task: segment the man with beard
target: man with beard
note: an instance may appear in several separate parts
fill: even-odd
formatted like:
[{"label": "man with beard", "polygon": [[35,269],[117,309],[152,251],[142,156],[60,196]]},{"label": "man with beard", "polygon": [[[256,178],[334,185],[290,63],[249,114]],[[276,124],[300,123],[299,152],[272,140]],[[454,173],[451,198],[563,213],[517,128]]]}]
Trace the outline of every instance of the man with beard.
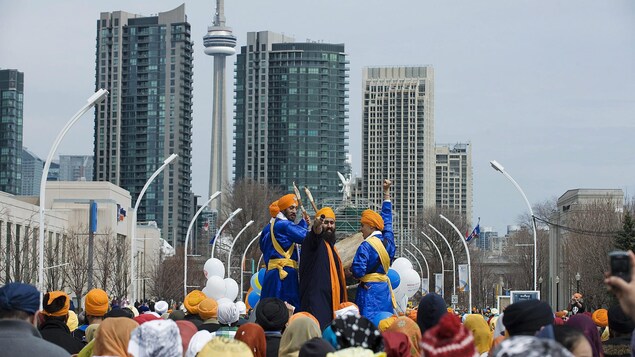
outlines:
[{"label": "man with beard", "polygon": [[[347,301],[346,286],[342,264],[338,253],[334,245],[336,240],[335,233],[335,213],[330,207],[325,207],[316,212],[316,218],[313,223],[313,228],[308,233],[302,245],[300,256],[300,311],[306,311],[316,317],[320,324],[321,331],[333,321],[333,312],[338,309],[341,303]],[[329,274],[326,274],[326,267],[328,267]]]},{"label": "man with beard", "polygon": [[261,235],[260,246],[267,269],[262,283],[261,298],[276,297],[298,308],[300,304],[298,289],[298,252],[295,244],[302,244],[307,233],[308,217],[295,224],[298,205],[296,196],[291,193],[280,198],[277,205],[280,211],[277,215],[274,223],[269,225],[269,235]]}]

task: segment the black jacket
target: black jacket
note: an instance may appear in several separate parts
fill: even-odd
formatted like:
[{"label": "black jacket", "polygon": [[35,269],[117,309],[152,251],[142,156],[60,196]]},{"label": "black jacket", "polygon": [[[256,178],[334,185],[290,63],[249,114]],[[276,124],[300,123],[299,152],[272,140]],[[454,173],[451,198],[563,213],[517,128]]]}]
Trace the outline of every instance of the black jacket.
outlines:
[{"label": "black jacket", "polygon": [[281,334],[280,333],[270,332],[265,332],[266,342],[266,357],[278,357],[281,338]]},{"label": "black jacket", "polygon": [[71,354],[78,354],[85,345],[85,344],[73,337],[68,327],[65,322],[58,320],[51,319],[45,321],[40,328],[40,333],[43,339],[63,348]]}]

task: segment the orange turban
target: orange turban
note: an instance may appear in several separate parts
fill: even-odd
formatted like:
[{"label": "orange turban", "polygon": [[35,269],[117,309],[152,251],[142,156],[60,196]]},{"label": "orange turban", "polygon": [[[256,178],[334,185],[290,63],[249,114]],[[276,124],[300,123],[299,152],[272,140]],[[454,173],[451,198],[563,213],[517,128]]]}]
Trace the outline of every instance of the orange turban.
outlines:
[{"label": "orange turban", "polygon": [[198,313],[202,320],[207,320],[212,318],[216,318],[218,315],[218,305],[216,300],[209,298],[202,300],[198,305]]},{"label": "orange turban", "polygon": [[599,327],[607,327],[608,325],[608,311],[605,309],[598,309],[593,312],[592,317],[593,322]]},{"label": "orange turban", "polygon": [[288,194],[286,195],[281,197],[278,201],[278,207],[280,211],[283,211],[293,205],[297,205],[298,204],[296,195],[294,194]]},{"label": "orange turban", "polygon": [[60,291],[53,291],[44,295],[43,308],[42,312],[44,315],[58,317],[65,316],[68,314],[70,306],[70,299],[68,295],[64,292]]},{"label": "orange turban", "polygon": [[278,214],[280,211],[279,207],[278,206],[278,202],[277,200],[273,202],[272,202],[270,206],[269,207],[270,216],[273,218],[275,218]]},{"label": "orange turban", "polygon": [[384,229],[384,225],[383,220],[379,214],[372,210],[368,209],[362,212],[362,216],[360,221],[362,224],[366,224],[377,229],[381,231]]},{"label": "orange turban", "polygon": [[298,318],[302,318],[301,317],[305,318],[309,318],[315,322],[318,327],[320,325],[319,322],[315,316],[307,312],[297,312],[290,317],[288,321],[288,324],[291,324],[292,321]]},{"label": "orange turban", "polygon": [[94,316],[98,317],[103,316],[108,312],[109,303],[108,296],[105,291],[101,289],[95,288],[88,292],[85,299],[85,307],[86,315]]},{"label": "orange turban", "polygon": [[316,212],[316,218],[318,218],[322,215],[326,216],[325,217],[325,218],[329,218],[335,220],[335,214],[332,208],[330,207],[324,207],[322,208]]},{"label": "orange turban", "polygon": [[184,303],[183,303],[187,311],[191,314],[198,314],[199,312],[198,306],[203,300],[207,298],[203,292],[199,290],[194,290],[188,294],[185,299]]},{"label": "orange turban", "polygon": [[557,311],[555,314],[556,317],[561,318],[565,317],[567,316],[567,312],[563,310],[564,311]]}]

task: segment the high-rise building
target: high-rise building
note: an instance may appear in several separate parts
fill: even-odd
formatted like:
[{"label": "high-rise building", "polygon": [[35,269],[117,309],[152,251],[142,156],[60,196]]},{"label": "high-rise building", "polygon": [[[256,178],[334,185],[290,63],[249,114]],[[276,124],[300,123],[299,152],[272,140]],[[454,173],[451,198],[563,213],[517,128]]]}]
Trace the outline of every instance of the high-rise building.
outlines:
[{"label": "high-rise building", "polygon": [[60,155],[59,181],[93,181],[93,155]]},{"label": "high-rise building", "polygon": [[475,245],[480,249],[484,251],[488,251],[493,250],[494,247],[499,247],[500,245],[499,241],[498,232],[491,227],[482,227],[479,236],[475,240]]},{"label": "high-rise building", "polygon": [[473,174],[472,165],[471,144],[467,143],[459,143],[452,145],[436,145],[436,206],[441,208],[448,209],[458,214],[464,215],[468,223],[472,220],[473,190]]},{"label": "high-rise building", "polygon": [[40,192],[40,187],[43,171],[44,161],[35,154],[23,147],[22,149],[21,166],[22,181],[21,184],[21,195],[28,196],[39,196]]},{"label": "high-rise building", "polygon": [[383,199],[382,186],[384,179],[392,179],[392,194],[395,228],[406,236],[413,233],[416,218],[424,213],[424,209],[435,207],[435,154],[434,131],[434,75],[433,68],[429,66],[422,67],[385,67],[367,68],[363,69],[362,160],[363,195],[371,202],[375,202],[379,205]]},{"label": "high-rise building", "polygon": [[0,69],[0,190],[9,193],[17,195],[21,194],[21,165],[23,134],[23,105],[24,83],[24,73],[14,69]]},{"label": "high-rise building", "polygon": [[283,35],[267,31],[247,33],[247,45],[242,46],[236,62],[235,167],[235,179],[250,178],[279,187],[287,192],[291,191],[293,182],[300,186],[309,186],[316,201],[329,197],[341,197],[337,172],[346,173],[346,165],[348,125],[347,119],[348,67],[344,45],[313,42],[302,43]]},{"label": "high-rise building", "polygon": [[[229,171],[228,166],[230,148],[227,141],[226,89],[226,57],[235,54],[236,38],[229,27],[225,26],[224,5],[224,0],[216,0],[216,11],[212,27],[208,27],[208,32],[204,39],[205,53],[214,57],[213,105],[212,112],[212,131],[210,165],[209,190],[209,196],[218,191],[223,191],[223,186],[229,179]],[[210,203],[218,212],[222,206],[222,196]]]},{"label": "high-rise building", "polygon": [[111,94],[96,108],[94,150],[94,176],[96,181],[109,181],[129,191],[134,203],[152,173],[162,165],[165,159],[174,153],[180,156],[156,178],[145,193],[138,212],[138,222],[156,221],[165,240],[173,246],[184,239],[192,212],[191,174],[192,100],[192,42],[184,4],[172,10],[147,17],[120,11],[101,13],[97,26],[96,71],[96,88],[106,88]]}]

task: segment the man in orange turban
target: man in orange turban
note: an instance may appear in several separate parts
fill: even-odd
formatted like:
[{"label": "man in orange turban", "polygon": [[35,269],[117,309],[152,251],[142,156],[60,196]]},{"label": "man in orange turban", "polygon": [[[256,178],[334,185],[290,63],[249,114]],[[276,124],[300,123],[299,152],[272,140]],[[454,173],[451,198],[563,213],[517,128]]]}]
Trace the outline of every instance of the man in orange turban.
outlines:
[{"label": "man in orange turban", "polygon": [[300,307],[298,272],[298,250],[295,244],[302,244],[307,233],[308,221],[302,220],[296,224],[298,202],[295,194],[288,194],[281,197],[268,208],[272,217],[269,223],[262,231],[259,243],[267,269],[263,281],[260,282],[262,287],[260,299],[275,297],[287,302],[296,308]]},{"label": "man in orange turban", "polygon": [[84,345],[81,341],[76,339],[72,336],[71,332],[66,323],[68,316],[70,305],[70,298],[64,291],[53,291],[45,294],[42,303],[43,309],[41,312],[44,316],[44,321],[39,327],[40,333],[43,339],[63,348],[70,354],[77,354],[83,349]]},{"label": "man in orange turban", "polygon": [[351,271],[354,277],[360,280],[356,296],[356,303],[360,310],[360,314],[371,320],[379,312],[393,312],[395,305],[394,298],[387,275],[388,270],[395,253],[394,235],[392,229],[392,207],[389,190],[391,185],[390,180],[383,181],[384,200],[382,206],[381,215],[371,210],[367,210],[362,213],[360,230],[365,239],[360,245],[357,250],[351,266]]},{"label": "man in orange turban", "polygon": [[326,328],[332,321],[334,317],[334,311],[338,310],[341,303],[347,301],[346,286],[342,264],[338,252],[334,245],[336,240],[336,218],[333,209],[329,207],[324,207],[317,211],[313,226],[307,235],[302,246],[299,272],[300,278],[300,310],[312,314],[319,322],[320,330]]},{"label": "man in orange turban", "polygon": [[575,315],[579,313],[582,313],[586,311],[584,303],[582,294],[578,293],[574,293],[572,296],[570,303],[567,310],[571,311],[571,316]]}]

